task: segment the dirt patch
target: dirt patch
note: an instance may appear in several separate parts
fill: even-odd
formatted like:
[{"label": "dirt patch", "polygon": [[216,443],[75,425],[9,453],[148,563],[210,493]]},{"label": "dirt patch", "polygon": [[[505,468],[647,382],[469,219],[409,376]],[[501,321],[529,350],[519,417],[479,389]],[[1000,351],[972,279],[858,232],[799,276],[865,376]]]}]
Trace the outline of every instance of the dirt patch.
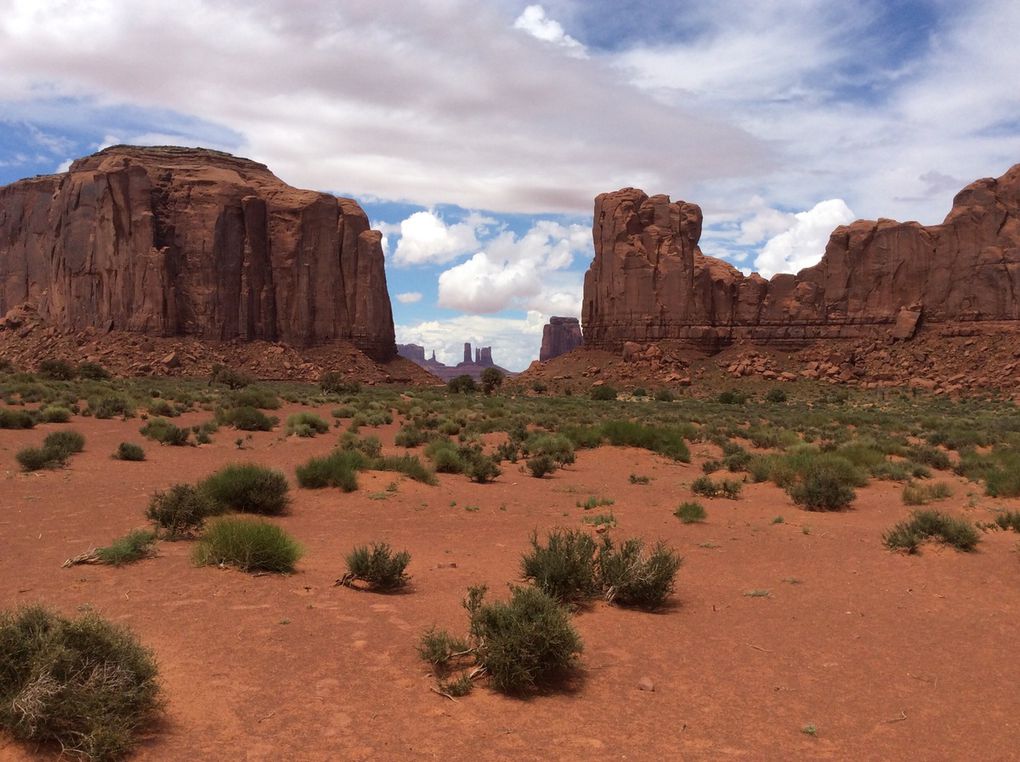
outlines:
[{"label": "dirt patch", "polygon": [[[135,464],[109,458],[121,440],[140,442],[139,421],[74,419],[72,426],[87,437],[86,449],[61,470],[21,474],[13,454],[61,426],[47,423],[29,431],[0,431],[0,606],[41,602],[69,614],[88,606],[130,627],[156,652],[169,702],[165,722],[139,749],[139,760],[498,759],[941,758],[1007,758],[1020,736],[1020,664],[1011,656],[1020,635],[1020,561],[1013,532],[987,533],[973,555],[927,546],[919,558],[890,553],[881,546],[881,533],[908,515],[896,485],[877,481],[861,491],[853,511],[836,514],[806,514],[771,484],[747,484],[739,500],[706,500],[707,522],[684,526],[671,514],[700,472],[701,447],[690,465],[672,463],[642,450],[607,447],[579,452],[576,464],[540,481],[509,467],[493,485],[476,485],[459,475],[442,475],[434,488],[389,473],[363,473],[358,492],[294,490],[291,514],[275,520],[308,550],[293,576],[261,576],[191,565],[189,542],[160,543],[158,557],[126,568],[60,567],[64,559],[144,525],[143,511],[152,492],[178,481],[195,481],[227,462],[252,461],[282,469],[293,482],[294,466],[333,447],[335,432],[312,439],[285,439],[279,431],[254,434],[244,452],[235,448],[233,431],[222,429],[208,446],[175,448],[145,443],[148,460]],[[484,581],[499,595],[519,576],[519,559],[532,530],[584,526],[582,503],[591,495],[612,499],[618,535],[667,540],[685,556],[673,605],[656,615],[597,604],[574,617],[586,647],[576,690],[517,701],[483,688],[455,703],[430,692],[432,679],[414,651],[420,631],[433,623],[461,632],[466,619],[460,603],[468,585]],[[412,589],[402,595],[379,595],[334,587],[350,547],[377,539],[411,552]],[[950,476],[956,495],[940,509],[986,521],[993,505],[1017,509],[1018,501],[991,501],[975,486]],[[41,759],[8,739],[0,736],[0,758]],[[378,434],[391,452],[396,425],[361,432]],[[177,423],[198,424],[210,414],[189,412]],[[650,485],[631,484],[630,473],[650,476]]]}]

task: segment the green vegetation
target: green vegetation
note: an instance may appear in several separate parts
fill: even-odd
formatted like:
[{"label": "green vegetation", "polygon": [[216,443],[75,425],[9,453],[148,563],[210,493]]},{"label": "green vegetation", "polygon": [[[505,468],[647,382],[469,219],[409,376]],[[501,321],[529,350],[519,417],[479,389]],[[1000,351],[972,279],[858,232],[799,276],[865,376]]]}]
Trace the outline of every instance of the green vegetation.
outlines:
[{"label": "green vegetation", "polygon": [[706,475],[699,477],[692,482],[691,489],[694,494],[709,498],[722,497],[730,499],[738,499],[743,485],[740,481],[726,479],[718,482],[714,481]]},{"label": "green vegetation", "polygon": [[43,444],[43,449],[56,454],[62,459],[65,459],[71,455],[83,451],[85,444],[85,439],[83,435],[78,432],[72,430],[49,433],[45,438]]},{"label": "green vegetation", "polygon": [[326,434],[329,430],[329,423],[314,413],[308,412],[301,412],[288,416],[286,423],[286,434],[309,438],[321,434]]},{"label": "green vegetation", "polygon": [[603,423],[600,434],[613,446],[627,446],[643,448],[681,462],[690,462],[690,451],[684,439],[684,432],[679,429],[670,429],[646,425],[631,421],[614,420]]},{"label": "green vegetation", "polygon": [[464,394],[476,392],[476,384],[473,378],[469,375],[460,375],[450,380],[447,385],[448,392],[456,394]]},{"label": "green vegetation", "polygon": [[52,745],[53,749],[98,761],[123,759],[136,744],[137,734],[153,720],[161,706],[156,665],[151,653],[139,644],[129,631],[90,613],[75,619],[66,619],[39,606],[0,614],[0,726],[21,742]]},{"label": "green vegetation", "polygon": [[16,410],[3,407],[0,411],[0,429],[31,429],[36,425],[36,421],[32,414],[25,410]]},{"label": "green vegetation", "polygon": [[608,385],[600,385],[596,386],[593,386],[590,395],[591,399],[597,401],[612,401],[617,399],[618,394],[615,388]]},{"label": "green vegetation", "polygon": [[587,600],[597,595],[598,587],[594,562],[595,543],[591,536],[582,531],[561,529],[550,532],[545,545],[538,543],[537,534],[533,533],[530,539],[532,550],[521,559],[522,576],[531,581],[545,593],[562,602],[573,602]]},{"label": "green vegetation", "polygon": [[222,468],[202,481],[198,487],[221,511],[232,510],[240,512],[268,515],[279,515],[285,513],[289,504],[287,480],[283,473],[255,464],[232,464]]},{"label": "green vegetation", "polygon": [[312,458],[305,464],[296,468],[296,477],[299,485],[304,488],[313,489],[336,487],[345,492],[354,492],[358,487],[356,471],[364,467],[365,457],[358,450],[337,450],[324,457]]},{"label": "green vegetation", "polygon": [[153,554],[153,546],[157,538],[155,533],[149,530],[138,529],[130,532],[107,547],[98,548],[95,553],[101,563],[118,566],[136,562]]},{"label": "green vegetation", "polygon": [[179,427],[164,418],[158,417],[149,420],[139,430],[142,435],[159,443],[174,446],[182,446],[189,443],[190,431]]},{"label": "green vegetation", "polygon": [[405,551],[393,553],[387,543],[373,543],[371,547],[365,546],[357,546],[346,556],[347,572],[340,580],[340,584],[350,586],[353,581],[363,581],[373,590],[388,591],[406,586],[408,579],[405,570],[410,560],[410,554]]},{"label": "green vegetation", "polygon": [[705,508],[699,502],[684,502],[679,505],[674,514],[682,523],[687,524],[703,522],[707,516]]},{"label": "green vegetation", "polygon": [[980,541],[980,533],[974,525],[964,519],[956,518],[935,510],[920,510],[914,512],[909,520],[896,525],[883,536],[883,542],[889,549],[902,549],[912,554],[918,553],[923,542],[927,540],[935,540],[963,551],[972,551]]},{"label": "green vegetation", "polygon": [[137,444],[125,442],[121,442],[113,455],[115,459],[127,461],[145,461],[145,453],[143,448]]},{"label": "green vegetation", "polygon": [[195,548],[192,558],[197,565],[229,565],[246,572],[267,572],[288,573],[293,571],[295,563],[304,554],[297,542],[277,526],[266,522],[237,517],[224,517],[215,520],[209,524]]},{"label": "green vegetation", "polygon": [[268,416],[256,407],[243,405],[238,407],[217,409],[216,415],[217,421],[222,424],[233,426],[236,430],[249,431],[270,431],[278,424],[278,419],[274,416]]},{"label": "green vegetation", "polygon": [[1020,532],[1020,511],[1011,511],[1007,510],[999,513],[995,516],[994,522],[1000,529],[1007,530],[1011,529],[1016,532]]},{"label": "green vegetation", "polygon": [[910,482],[905,485],[901,495],[904,504],[913,506],[920,505],[925,505],[931,502],[952,497],[952,490],[949,485],[943,482],[937,482],[930,484],[922,484],[915,482]]},{"label": "green vegetation", "polygon": [[174,540],[193,535],[202,527],[206,518],[216,513],[221,512],[213,502],[203,491],[192,485],[186,484],[174,484],[165,492],[158,491],[152,496],[145,516],[163,530],[163,536],[167,539]]},{"label": "green vegetation", "polygon": [[504,380],[503,374],[496,368],[492,367],[488,367],[483,370],[480,379],[483,392],[487,395],[491,395],[495,391],[500,388]]},{"label": "green vegetation", "polygon": [[644,543],[638,538],[627,539],[616,547],[610,537],[605,536],[599,549],[597,561],[599,581],[606,599],[609,603],[652,609],[659,608],[673,591],[675,576],[682,562],[681,556],[661,542],[657,543],[649,553],[644,553]]}]

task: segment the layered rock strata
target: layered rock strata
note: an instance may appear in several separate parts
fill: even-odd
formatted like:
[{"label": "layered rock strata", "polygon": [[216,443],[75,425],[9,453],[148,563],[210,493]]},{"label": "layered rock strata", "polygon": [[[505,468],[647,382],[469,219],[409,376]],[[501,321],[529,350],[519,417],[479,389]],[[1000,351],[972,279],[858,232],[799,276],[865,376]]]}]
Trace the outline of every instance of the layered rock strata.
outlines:
[{"label": "layered rock strata", "polygon": [[379,232],[371,230],[366,215],[354,200],[289,187],[259,163],[204,149],[116,146],[74,162],[66,173],[25,180],[0,188],[0,316],[19,304],[32,303],[42,319],[59,330],[124,330],[155,336],[185,336],[221,340],[267,340],[305,347],[346,339],[375,359],[386,360],[395,354],[394,332]]},{"label": "layered rock strata", "polygon": [[855,338],[883,335],[909,339],[919,327],[933,323],[963,335],[1020,331],[1020,164],[999,178],[977,180],[958,194],[943,224],[926,227],[914,222],[858,221],[833,231],[821,262],[794,275],[778,274],[767,280],[756,274],[746,276],[723,261],[703,255],[699,247],[703,215],[697,205],[629,188],[596,197],[593,230],[595,258],[585,277],[582,321],[585,347],[620,351],[627,340],[643,344],[669,339],[680,340],[713,352],[739,339],[779,346],[798,346],[818,339]]},{"label": "layered rock strata", "polygon": [[543,328],[543,334],[539,360],[544,362],[576,349],[582,344],[582,336],[580,324],[577,318],[571,317],[561,317],[553,316]]}]

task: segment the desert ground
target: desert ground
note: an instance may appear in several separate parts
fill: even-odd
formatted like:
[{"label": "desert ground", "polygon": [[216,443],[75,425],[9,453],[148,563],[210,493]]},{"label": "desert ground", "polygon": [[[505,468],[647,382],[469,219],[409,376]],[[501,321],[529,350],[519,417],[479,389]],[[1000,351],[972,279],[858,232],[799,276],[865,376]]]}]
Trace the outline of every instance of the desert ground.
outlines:
[{"label": "desert ground", "polygon": [[[738,499],[698,498],[708,512],[704,522],[683,524],[672,514],[720,447],[709,441],[692,441],[690,464],[634,447],[578,449],[575,462],[540,480],[510,462],[492,484],[476,484],[460,474],[438,474],[435,487],[389,472],[362,472],[357,492],[297,487],[295,467],[334,448],[347,420],[320,437],[287,437],[281,427],[240,437],[224,426],[202,446],[163,447],[138,435],[142,420],[74,416],[69,423],[41,423],[31,430],[0,430],[0,609],[40,603],[68,616],[90,609],[131,629],[156,656],[166,704],[160,720],[144,733],[134,760],[501,759],[1015,759],[1020,745],[1020,663],[1012,656],[1020,635],[1020,556],[1014,531],[984,531],[975,553],[927,542],[915,556],[883,547],[882,534],[912,512],[901,500],[902,482],[871,479],[847,511],[807,512],[771,482],[745,480]],[[471,694],[452,701],[432,690],[437,683],[415,650],[422,631],[433,625],[463,633],[467,621],[461,602],[469,585],[486,582],[497,599],[521,579],[520,560],[533,531],[589,527],[587,515],[610,512],[616,520],[612,535],[665,541],[684,557],[669,604],[654,613],[593,601],[572,615],[585,648],[572,679],[524,698],[504,696],[480,680]],[[144,512],[152,493],[180,482],[194,482],[233,461],[259,463],[283,471],[292,484],[288,515],[271,518],[305,547],[295,574],[254,574],[191,563],[193,541],[159,542],[157,556],[126,566],[83,565],[62,569],[64,560],[147,524]],[[408,588],[385,595],[335,586],[351,547],[378,540],[411,553]],[[940,470],[953,495],[931,506],[979,523],[1020,505],[1020,499],[986,497],[982,483]],[[14,455],[50,432],[70,428],[85,435],[86,447],[62,468],[23,472]],[[0,759],[52,759],[53,748],[34,748],[0,734]],[[359,434],[379,436],[387,453],[404,453],[393,442],[404,418],[398,414],[390,425],[361,427]],[[337,402],[316,401],[283,405],[274,416],[312,410],[329,422]],[[147,460],[127,463],[110,457],[122,440],[143,444]],[[209,420],[210,412],[195,408],[173,420],[182,427]],[[621,418],[639,409],[627,402],[585,403],[611,405]],[[587,512],[580,504],[592,495],[613,503]],[[468,409],[490,403],[479,395],[456,405]],[[686,400],[661,404],[683,417]],[[506,435],[494,431],[481,437],[490,446]]]}]

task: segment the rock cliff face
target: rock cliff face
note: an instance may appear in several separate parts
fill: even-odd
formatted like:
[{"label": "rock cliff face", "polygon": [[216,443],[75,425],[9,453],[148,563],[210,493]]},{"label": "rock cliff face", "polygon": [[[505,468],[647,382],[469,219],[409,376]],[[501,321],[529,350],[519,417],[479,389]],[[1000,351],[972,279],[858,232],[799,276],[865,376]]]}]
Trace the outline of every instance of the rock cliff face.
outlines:
[{"label": "rock cliff face", "polygon": [[582,343],[582,336],[580,324],[577,318],[571,317],[557,317],[553,316],[543,328],[543,336],[539,359],[543,362],[559,356],[579,347]]},{"label": "rock cliff face", "polygon": [[884,334],[908,339],[921,324],[943,324],[967,334],[1018,329],[1020,318],[1020,164],[998,179],[977,180],[958,194],[943,224],[929,227],[889,220],[858,221],[834,230],[820,263],[795,275],[779,274],[768,281],[756,274],[746,277],[723,261],[703,255],[698,247],[703,217],[699,206],[630,188],[596,197],[593,229],[596,256],[585,277],[583,309],[584,341],[587,347],[619,351],[627,341],[646,343],[672,338],[714,351],[738,339],[773,345],[796,345],[819,339],[864,337]]},{"label": "rock cliff face", "polygon": [[167,147],[147,148],[116,146],[74,162],[67,173],[25,180],[0,188],[0,315],[24,302],[33,303],[44,320],[61,330],[126,330],[157,336],[190,336],[213,339],[262,339],[307,346],[347,339],[376,359],[388,359],[395,354],[394,332],[379,233],[370,229],[364,211],[352,200],[288,187],[261,164],[215,151]]}]

